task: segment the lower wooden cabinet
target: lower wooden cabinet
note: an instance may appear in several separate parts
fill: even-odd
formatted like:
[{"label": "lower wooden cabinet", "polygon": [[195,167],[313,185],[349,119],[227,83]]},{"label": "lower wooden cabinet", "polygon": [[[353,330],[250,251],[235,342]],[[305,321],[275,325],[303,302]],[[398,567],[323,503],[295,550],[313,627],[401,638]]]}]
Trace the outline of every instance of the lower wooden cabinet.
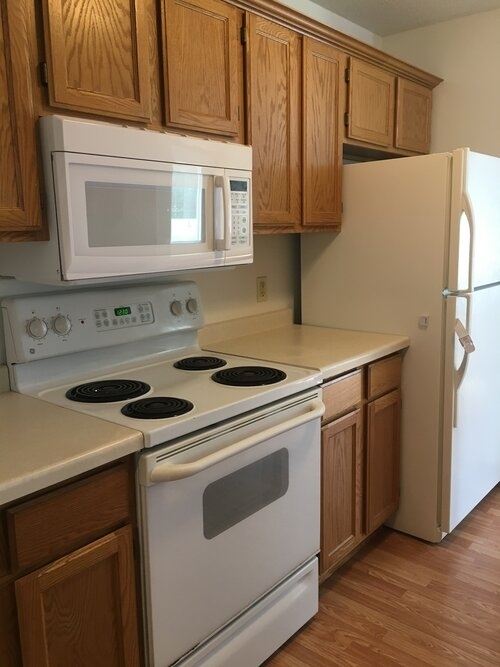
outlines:
[{"label": "lower wooden cabinet", "polygon": [[321,481],[322,485],[322,527],[320,561],[320,572],[326,572],[342,561],[360,542],[362,535],[363,496],[362,492],[363,476],[363,466],[361,430],[362,426],[361,410],[358,409],[326,425],[322,430],[322,443],[321,447],[322,465]]},{"label": "lower wooden cabinet", "polygon": [[133,462],[131,458],[46,492],[0,509],[0,646],[2,667],[130,667],[139,667],[143,664],[138,619],[138,599],[134,551],[135,513],[133,477]]},{"label": "lower wooden cabinet", "polygon": [[369,403],[367,407],[367,419],[366,440],[367,464],[366,475],[367,479],[366,514],[366,533],[370,533],[381,525],[396,511],[399,501],[400,406],[401,400],[399,390],[395,390]]},{"label": "lower wooden cabinet", "polygon": [[321,532],[320,579],[324,580],[340,565],[347,560],[356,548],[397,510],[399,499],[400,425],[401,396],[400,391],[401,357],[399,353],[377,361],[346,375],[334,378],[323,386],[323,400],[326,407],[323,419],[321,453]]},{"label": "lower wooden cabinet", "polygon": [[23,667],[53,667],[64,665],[102,667],[138,667],[139,657],[132,535],[131,527],[127,526],[17,580],[15,586],[23,662]]}]

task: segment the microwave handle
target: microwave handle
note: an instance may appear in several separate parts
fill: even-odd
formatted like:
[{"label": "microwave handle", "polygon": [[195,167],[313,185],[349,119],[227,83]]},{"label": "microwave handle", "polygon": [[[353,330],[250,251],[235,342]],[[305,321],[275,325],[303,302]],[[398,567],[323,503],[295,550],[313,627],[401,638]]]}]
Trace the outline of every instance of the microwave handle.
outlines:
[{"label": "microwave handle", "polygon": [[[229,179],[222,176],[215,176],[214,185],[214,202],[215,234],[217,234],[217,230],[222,230],[223,234],[222,238],[215,237],[215,250],[231,250],[231,201],[229,185]],[[220,205],[221,199],[223,204]]]}]

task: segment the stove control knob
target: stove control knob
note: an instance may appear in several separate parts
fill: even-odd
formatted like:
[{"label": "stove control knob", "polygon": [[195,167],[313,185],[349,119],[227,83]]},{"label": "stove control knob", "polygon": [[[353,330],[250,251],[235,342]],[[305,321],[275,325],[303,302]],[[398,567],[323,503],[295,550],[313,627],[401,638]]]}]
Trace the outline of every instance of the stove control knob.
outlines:
[{"label": "stove control knob", "polygon": [[55,333],[59,335],[67,335],[71,330],[71,322],[67,316],[60,314],[53,318],[52,327]]},{"label": "stove control knob", "polygon": [[173,300],[170,305],[170,309],[171,313],[175,316],[180,316],[182,313],[182,305],[180,301],[176,300]]},{"label": "stove control knob", "polygon": [[187,311],[191,314],[195,314],[198,310],[198,304],[196,299],[194,298],[189,298],[187,302],[186,303],[186,307]]},{"label": "stove control knob", "polygon": [[27,324],[27,332],[29,336],[35,339],[41,339],[45,337],[47,333],[48,329],[46,322],[42,319],[37,317],[33,317]]}]

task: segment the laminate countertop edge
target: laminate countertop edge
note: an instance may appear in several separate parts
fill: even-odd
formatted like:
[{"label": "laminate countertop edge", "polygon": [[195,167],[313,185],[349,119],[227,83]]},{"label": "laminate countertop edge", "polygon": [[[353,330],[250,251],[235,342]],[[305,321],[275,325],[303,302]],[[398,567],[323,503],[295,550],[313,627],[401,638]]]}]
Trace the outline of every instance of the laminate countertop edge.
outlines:
[{"label": "laminate countertop edge", "polygon": [[107,421],[53,405],[47,402],[13,392],[0,393],[0,506],[27,495],[44,489],[143,449],[143,435],[138,431],[120,426]]}]

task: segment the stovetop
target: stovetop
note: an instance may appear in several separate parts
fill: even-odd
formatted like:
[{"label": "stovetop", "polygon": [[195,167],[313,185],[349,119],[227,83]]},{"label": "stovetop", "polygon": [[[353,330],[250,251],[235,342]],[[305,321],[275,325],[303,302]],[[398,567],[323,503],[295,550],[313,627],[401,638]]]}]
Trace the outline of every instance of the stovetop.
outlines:
[{"label": "stovetop", "polygon": [[[197,332],[203,321],[200,296],[195,283],[184,282],[174,284],[88,291],[7,299],[3,303],[9,371],[13,389],[55,404],[142,431],[146,448],[154,446],[289,397],[320,384],[320,373],[316,370],[203,351],[198,345]],[[128,391],[124,398],[115,395],[117,389]],[[243,386],[229,385],[236,378]],[[166,417],[161,414],[166,407],[169,412]]]}]

